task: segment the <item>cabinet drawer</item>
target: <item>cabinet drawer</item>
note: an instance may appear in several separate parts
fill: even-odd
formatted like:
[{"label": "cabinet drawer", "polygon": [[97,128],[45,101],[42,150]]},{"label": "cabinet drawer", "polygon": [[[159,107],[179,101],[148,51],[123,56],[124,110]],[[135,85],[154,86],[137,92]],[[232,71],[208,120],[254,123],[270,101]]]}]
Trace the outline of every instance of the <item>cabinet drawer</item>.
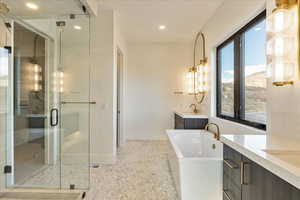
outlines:
[{"label": "cabinet drawer", "polygon": [[235,186],[241,189],[241,169],[242,155],[228,146],[224,145],[224,149],[223,160],[224,158],[223,167],[223,173],[226,174],[233,183],[231,184],[233,184],[237,185]]},{"label": "cabinet drawer", "polygon": [[242,198],[238,197],[236,199],[236,197],[232,195],[236,195],[238,193],[231,193],[227,191],[223,191],[223,200],[239,200]]},{"label": "cabinet drawer", "polygon": [[224,174],[223,181],[223,200],[241,200],[241,189],[234,184],[230,179],[230,177],[226,174]]},{"label": "cabinet drawer", "polygon": [[187,129],[204,129],[205,127],[208,123],[208,119],[184,119],[184,128]]},{"label": "cabinet drawer", "polygon": [[175,115],[175,129],[204,129],[205,127],[208,123],[208,118],[184,118],[176,114]]},{"label": "cabinet drawer", "polygon": [[225,145],[223,147],[224,151],[223,156],[224,156],[223,167],[223,200],[300,200],[300,190],[285,181],[264,168],[264,167],[249,159],[238,152],[229,147]]}]

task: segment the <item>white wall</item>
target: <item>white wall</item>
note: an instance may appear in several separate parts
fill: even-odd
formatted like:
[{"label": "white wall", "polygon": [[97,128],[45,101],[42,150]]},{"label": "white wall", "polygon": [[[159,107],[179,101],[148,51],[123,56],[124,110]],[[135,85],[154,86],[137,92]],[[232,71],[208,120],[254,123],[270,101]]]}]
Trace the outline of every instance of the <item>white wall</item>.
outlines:
[{"label": "white wall", "polygon": [[98,16],[92,18],[91,26],[92,38],[92,50],[91,54],[92,60],[91,83],[91,99],[98,103],[91,109],[91,128],[92,162],[95,163],[103,162],[110,163],[114,162],[116,154],[116,116],[117,72],[117,47],[121,49],[124,55],[124,65],[126,69],[126,52],[127,50],[126,43],[123,38],[118,22],[118,15],[111,10],[99,10]]},{"label": "white wall", "polygon": [[184,91],[184,75],[190,65],[191,67],[193,62],[192,53],[192,44],[151,44],[146,43],[142,44],[128,44],[128,64],[126,78],[126,93],[125,106],[126,110],[125,117],[125,131],[126,139],[130,140],[134,139],[143,140],[152,140],[165,139],[165,129],[174,128],[174,116],[173,112],[176,110],[187,110],[193,98],[189,96],[179,95],[173,93],[179,91]]},{"label": "white wall", "polygon": [[114,144],[114,154],[116,154],[116,149],[117,143],[116,145],[117,137],[117,84],[117,75],[118,55],[118,51],[122,51],[123,57],[122,69],[120,69],[121,76],[120,78],[121,84],[120,95],[121,103],[120,107],[121,115],[120,124],[121,144],[125,144],[125,134],[124,130],[125,112],[126,112],[124,102],[126,91],[126,84],[127,62],[128,62],[127,55],[128,50],[127,43],[124,38],[122,32],[122,31],[120,27],[120,20],[121,16],[118,13],[114,12],[114,67],[115,65],[114,72],[114,140],[113,138]]},{"label": "white wall", "polygon": [[[173,95],[175,91],[184,91],[184,81],[183,76],[186,71],[193,61],[192,54],[192,44],[130,44],[128,48],[128,59],[126,97],[125,133],[127,139],[164,139],[164,133],[165,129],[173,128],[174,121],[173,110],[188,110],[188,105],[193,102],[193,98],[182,95]],[[204,113],[212,116],[211,121],[218,123],[221,127],[222,133],[249,134],[261,134],[265,132],[250,127],[215,118],[215,105],[214,101],[215,93],[215,48],[264,9],[265,5],[264,0],[239,1],[230,0],[220,6],[214,15],[205,26],[203,30],[207,38],[207,47],[206,51],[209,56],[209,63],[212,67],[211,74],[211,89],[213,96],[209,95],[201,106],[200,110]]]},{"label": "white wall", "polygon": [[[192,63],[192,44],[179,45],[173,44],[130,44],[128,48],[128,56],[127,83],[125,129],[127,139],[164,139],[164,129],[173,128],[173,111],[178,109],[183,110],[188,110],[187,106],[193,101],[190,97],[180,96],[173,95],[173,91],[180,90],[183,85],[181,77]],[[210,93],[206,98],[200,109],[203,113],[211,116],[209,121],[219,123],[223,134],[265,134],[265,132],[251,127],[216,118],[215,89],[215,59],[216,47],[265,9],[265,0],[247,0],[243,1],[229,0],[221,5],[212,17],[203,28],[207,41],[206,51],[209,57],[209,65],[211,66],[210,77]]]},{"label": "white wall", "polygon": [[92,18],[91,23],[91,30],[92,46],[91,55],[92,59],[91,80],[91,99],[97,102],[97,103],[91,111],[91,132],[92,158],[93,162],[99,162],[103,160],[110,160],[113,156],[113,80],[113,12],[109,11],[101,11],[97,17]]},{"label": "white wall", "polygon": [[216,47],[224,41],[230,36],[238,30],[245,25],[252,19],[265,9],[265,0],[248,0],[242,1],[230,0],[225,2],[218,8],[216,12],[203,28],[203,31],[206,37],[207,41],[206,51],[209,57],[209,66],[211,66],[210,73],[210,89],[209,98],[206,98],[202,106],[205,113],[211,116],[210,121],[219,124],[221,129],[222,134],[261,134],[265,132],[253,128],[229,121],[216,118],[216,95],[215,91],[216,85]]}]

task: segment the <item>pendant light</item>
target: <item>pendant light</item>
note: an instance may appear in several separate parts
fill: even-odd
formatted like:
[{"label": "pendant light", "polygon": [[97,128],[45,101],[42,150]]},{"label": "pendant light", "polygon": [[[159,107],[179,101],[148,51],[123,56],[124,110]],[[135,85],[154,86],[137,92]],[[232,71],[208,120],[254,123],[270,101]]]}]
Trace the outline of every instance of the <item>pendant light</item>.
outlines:
[{"label": "pendant light", "polygon": [[[194,42],[194,64],[193,66],[189,68],[188,75],[188,92],[190,95],[194,95],[195,99],[199,105],[200,104],[202,103],[208,90],[208,61],[205,52],[205,37],[203,33],[202,32],[198,32]],[[197,63],[196,58],[196,53],[198,42],[201,37],[202,41],[202,58],[201,58],[199,63]]]},{"label": "pendant light", "polygon": [[298,66],[299,58],[298,44],[299,42],[299,27],[298,0],[276,0],[276,7],[268,18],[267,23],[267,30],[268,34],[267,49],[268,67],[269,75],[272,79],[272,83],[276,86],[293,85],[296,78],[296,67]]}]

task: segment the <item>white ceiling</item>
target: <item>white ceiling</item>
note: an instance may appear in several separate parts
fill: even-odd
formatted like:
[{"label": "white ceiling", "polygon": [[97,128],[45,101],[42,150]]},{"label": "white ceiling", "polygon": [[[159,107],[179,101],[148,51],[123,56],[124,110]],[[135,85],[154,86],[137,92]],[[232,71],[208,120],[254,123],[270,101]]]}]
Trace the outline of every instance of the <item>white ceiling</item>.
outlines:
[{"label": "white ceiling", "polygon": [[[10,10],[10,13],[17,16],[29,18],[42,18],[72,14],[80,14],[84,13],[82,11],[78,0],[3,0],[8,6]],[[35,3],[35,4],[39,6],[39,10],[33,10],[29,8],[25,7],[27,2]]]},{"label": "white ceiling", "polygon": [[[121,29],[126,39],[130,42],[156,42],[160,43],[175,42],[190,42],[205,23],[214,13],[224,0],[100,0],[100,8],[112,8],[119,14]],[[166,25],[167,29],[163,31],[158,30],[158,25]]]},{"label": "white ceiling", "polygon": [[[160,43],[183,43],[192,41],[196,34],[215,13],[223,2],[230,6],[246,6],[255,3],[265,1],[263,0],[98,0],[102,9],[114,9],[119,17],[119,22],[122,31],[127,41],[139,43],[143,42]],[[82,10],[78,0],[2,0],[9,5],[12,14],[23,17],[30,18],[42,18],[71,14],[83,14]],[[25,5],[28,1],[35,3],[39,6],[39,10],[33,10],[26,7]],[[162,31],[158,29],[159,25],[166,25],[166,30]]]}]

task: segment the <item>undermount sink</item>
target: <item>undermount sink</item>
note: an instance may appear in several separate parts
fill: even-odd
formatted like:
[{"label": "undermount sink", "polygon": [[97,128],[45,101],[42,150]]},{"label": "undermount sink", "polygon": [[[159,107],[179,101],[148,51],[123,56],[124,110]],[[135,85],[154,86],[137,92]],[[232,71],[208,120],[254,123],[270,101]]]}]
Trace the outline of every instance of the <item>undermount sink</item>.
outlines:
[{"label": "undermount sink", "polygon": [[273,149],[264,149],[261,151],[263,151],[279,159],[292,165],[296,166],[300,168],[300,150],[291,150]]}]

